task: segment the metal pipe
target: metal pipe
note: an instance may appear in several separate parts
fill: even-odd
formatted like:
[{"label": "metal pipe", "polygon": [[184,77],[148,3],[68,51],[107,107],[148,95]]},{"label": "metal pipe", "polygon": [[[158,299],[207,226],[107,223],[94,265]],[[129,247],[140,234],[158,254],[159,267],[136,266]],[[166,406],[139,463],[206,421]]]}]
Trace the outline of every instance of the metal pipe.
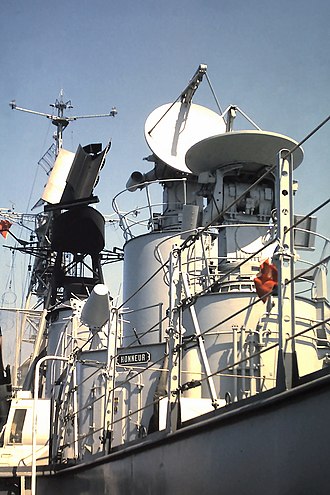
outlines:
[{"label": "metal pipe", "polygon": [[73,420],[73,425],[74,447],[74,453],[76,460],[78,457],[79,452],[78,439],[78,432],[79,434],[78,427],[78,406],[77,385],[77,371],[76,367],[74,367],[73,372],[73,378],[72,376],[73,382],[73,401],[74,405]]},{"label": "metal pipe", "polygon": [[152,206],[150,198],[149,184],[148,186],[147,184],[146,189],[146,195],[148,207],[149,212],[149,216],[152,227],[154,230],[154,223],[153,219]]},{"label": "metal pipe", "polygon": [[[233,325],[232,327],[233,339],[233,363],[235,363],[237,358],[238,350],[238,346],[237,333],[238,329],[237,325]],[[238,371],[237,367],[233,364],[234,385],[234,401],[235,403],[238,399]]]},{"label": "metal pipe", "polygon": [[242,383],[242,395],[244,399],[246,384],[246,361],[251,358],[251,356],[247,357],[244,349],[245,343],[245,327],[241,325],[240,351],[241,358],[241,362],[242,366],[241,365]]},{"label": "metal pipe", "polygon": [[[117,309],[113,308],[112,310],[113,316],[109,325],[108,349],[107,362],[107,376],[111,369],[111,363],[112,365],[112,378],[110,374],[109,378],[111,378],[111,390],[108,390],[108,383],[109,385],[108,375],[106,378],[107,382],[106,387],[105,398],[104,431],[106,434],[110,435],[113,428],[115,411],[114,410],[114,405],[116,382],[116,369],[115,362],[117,354],[118,328],[119,328],[118,313]],[[110,437],[106,440],[108,440],[108,447],[105,441],[104,446],[108,453],[110,452],[112,438]],[[110,337],[113,320],[114,318],[114,327],[115,329],[113,338],[111,343]],[[110,350],[112,344],[114,353],[115,354],[110,355]],[[109,408],[108,406],[110,400],[110,419],[109,416]]]},{"label": "metal pipe", "polygon": [[19,314],[17,312],[16,317],[16,335],[15,356],[14,370],[13,379],[13,386],[17,388],[18,382],[18,373],[20,362],[21,342],[20,327],[18,319],[19,318]]},{"label": "metal pipe", "polygon": [[[216,391],[214,383],[212,379],[210,367],[205,347],[196,312],[194,306],[189,306],[189,309],[195,331],[202,362],[207,379],[207,383],[213,407],[216,408],[218,407],[218,403]],[[186,273],[182,273],[181,276],[184,289],[186,297],[189,298],[191,297],[190,290],[188,282]]]},{"label": "metal pipe", "polygon": [[183,204],[186,205],[187,203],[187,179],[185,178],[183,178]]},{"label": "metal pipe", "polygon": [[45,356],[39,360],[36,364],[35,370],[34,385],[34,391],[32,419],[32,456],[31,489],[31,495],[36,495],[36,458],[37,424],[37,405],[39,385],[39,375],[40,367],[45,361],[50,360],[68,361],[68,358],[56,356]]}]

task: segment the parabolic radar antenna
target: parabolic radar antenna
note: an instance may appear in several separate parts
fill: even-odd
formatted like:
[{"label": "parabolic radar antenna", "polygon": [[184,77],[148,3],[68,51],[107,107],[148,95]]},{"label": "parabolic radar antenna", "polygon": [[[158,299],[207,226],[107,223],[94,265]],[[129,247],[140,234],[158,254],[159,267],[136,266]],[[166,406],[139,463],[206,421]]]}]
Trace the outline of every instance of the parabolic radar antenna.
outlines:
[{"label": "parabolic radar antenna", "polygon": [[152,112],[147,119],[145,125],[145,137],[148,145],[156,157],[177,171],[190,174],[193,172],[186,166],[185,159],[186,152],[196,143],[212,136],[224,133],[226,127],[224,119],[217,113],[205,107],[196,104],[181,102],[166,104],[159,107]]}]

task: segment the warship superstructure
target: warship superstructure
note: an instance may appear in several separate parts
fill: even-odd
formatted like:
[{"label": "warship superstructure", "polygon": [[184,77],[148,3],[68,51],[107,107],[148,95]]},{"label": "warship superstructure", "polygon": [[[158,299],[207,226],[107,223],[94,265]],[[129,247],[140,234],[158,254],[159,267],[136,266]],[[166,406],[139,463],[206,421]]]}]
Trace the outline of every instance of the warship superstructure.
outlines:
[{"label": "warship superstructure", "polygon": [[[316,214],[327,202],[302,216],[294,212],[294,197],[298,190],[293,171],[304,161],[301,143],[281,134],[261,130],[240,108],[232,105],[219,113],[192,102],[199,85],[207,74],[203,64],[174,102],[160,106],[146,120],[145,137],[151,153],[147,158],[149,171],[131,171],[125,189],[112,200],[124,238],[123,248],[105,249],[112,239],[105,240],[105,219],[97,209],[94,191],[111,145],[91,144],[79,147],[75,154],[63,149],[61,135],[57,140],[56,158],[42,197],[43,213],[39,215],[35,240],[17,248],[36,256],[30,284],[30,296],[39,302],[39,322],[30,356],[15,371],[15,386],[11,389],[8,371],[2,365],[3,384],[2,444],[0,448],[0,493],[51,495],[61,490],[66,493],[119,495],[223,493],[240,494],[328,493],[329,479],[326,456],[328,417],[330,412],[329,339],[330,314],[327,290],[328,237],[316,233]],[[113,300],[103,274],[103,264],[123,261],[123,301]],[[304,263],[303,253],[314,250],[316,238],[324,243],[320,257]],[[53,120],[60,133],[66,126],[63,102]],[[235,130],[235,115],[245,118],[248,129]],[[127,210],[133,194],[142,206]]]}]

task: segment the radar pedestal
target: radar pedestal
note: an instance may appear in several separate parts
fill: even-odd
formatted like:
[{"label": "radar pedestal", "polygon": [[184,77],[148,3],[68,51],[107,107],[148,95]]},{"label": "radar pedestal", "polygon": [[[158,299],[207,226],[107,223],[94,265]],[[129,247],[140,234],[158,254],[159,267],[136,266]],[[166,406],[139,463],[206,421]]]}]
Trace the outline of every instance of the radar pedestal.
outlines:
[{"label": "radar pedestal", "polygon": [[[203,225],[211,224],[217,217],[235,221],[239,220],[260,221],[269,220],[274,202],[274,173],[270,173],[267,177],[252,188],[251,187],[255,181],[276,164],[278,153],[282,150],[293,150],[293,161],[294,167],[298,167],[303,159],[303,152],[296,142],[290,138],[276,133],[260,131],[236,131],[209,137],[193,145],[187,152],[185,158],[186,164],[190,171],[198,176],[198,181],[205,185],[204,192],[207,204],[204,210]],[[244,196],[244,190],[248,192]],[[227,213],[222,215],[223,210]]]},{"label": "radar pedestal", "polygon": [[[149,147],[153,153],[153,158],[155,165],[153,176],[159,180],[166,179],[163,183],[164,190],[163,199],[164,209],[159,219],[160,230],[180,230],[183,205],[188,204],[194,205],[202,209],[203,201],[196,193],[199,187],[196,175],[186,166],[185,159],[186,152],[196,143],[211,136],[225,131],[226,126],[223,117],[207,108],[190,102],[181,101],[159,107],[150,114],[145,123],[145,138]],[[129,182],[129,191],[136,191],[136,184],[132,184],[132,177]]]},{"label": "radar pedestal", "polygon": [[93,196],[93,190],[111,144],[102,149],[101,144],[93,144],[83,147],[79,146],[76,154],[64,155],[65,160],[63,160],[63,150],[54,166],[49,181],[45,189],[42,199],[49,203],[44,209],[49,212],[52,218],[52,224],[50,232],[50,250],[56,253],[55,263],[52,267],[50,304],[54,304],[62,289],[62,299],[68,299],[74,295],[80,297],[87,297],[95,285],[103,282],[100,258],[100,254],[105,245],[105,219],[97,210],[88,205],[98,201],[97,197]]}]

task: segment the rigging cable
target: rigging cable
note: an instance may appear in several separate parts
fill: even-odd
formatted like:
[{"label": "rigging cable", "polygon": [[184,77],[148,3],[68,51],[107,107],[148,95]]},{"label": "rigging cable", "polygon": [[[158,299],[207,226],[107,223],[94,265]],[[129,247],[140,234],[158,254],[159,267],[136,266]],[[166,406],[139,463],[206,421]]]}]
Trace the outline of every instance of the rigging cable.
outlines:
[{"label": "rigging cable", "polygon": [[221,116],[222,114],[223,116],[223,111],[218,100],[212,85],[209,77],[207,73],[208,72],[205,72],[205,76],[209,85],[209,87],[213,96],[217,106]]},{"label": "rigging cable", "polygon": [[[221,219],[228,210],[229,210],[242,199],[245,197],[248,192],[277,168],[277,162],[267,170],[251,185],[238,197],[233,201],[220,213],[211,221],[204,226],[197,235],[200,235],[206,230],[214,223]],[[330,115],[325,119],[304,138],[291,149],[284,157],[284,159],[288,158],[291,154],[303,144],[311,137],[330,120]],[[182,250],[185,246],[183,242]],[[329,199],[325,204],[330,201]]]}]

